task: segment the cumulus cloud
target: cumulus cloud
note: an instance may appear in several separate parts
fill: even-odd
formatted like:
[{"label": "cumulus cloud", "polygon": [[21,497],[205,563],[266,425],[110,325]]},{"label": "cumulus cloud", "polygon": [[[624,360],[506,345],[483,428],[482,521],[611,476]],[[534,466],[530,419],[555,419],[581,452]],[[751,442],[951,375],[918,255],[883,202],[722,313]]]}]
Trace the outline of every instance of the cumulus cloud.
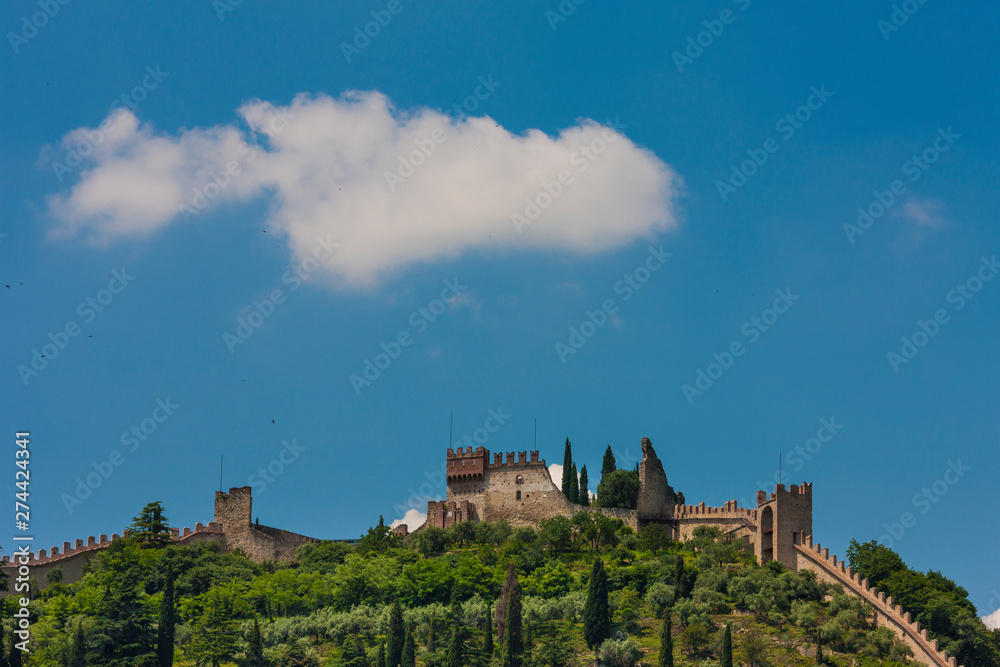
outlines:
[{"label": "cumulus cloud", "polygon": [[985,625],[989,629],[1000,629],[1000,608],[991,614],[985,616],[981,619]]},{"label": "cumulus cloud", "polygon": [[[632,143],[615,124],[582,119],[553,137],[535,129],[515,135],[487,117],[457,119],[427,107],[402,113],[380,92],[349,92],[338,98],[301,94],[285,107],[254,99],[238,109],[237,123],[165,133],[139,122],[128,110],[116,110],[115,130],[94,146],[72,187],[49,198],[48,209],[55,220],[53,235],[104,244],[126,237],[146,237],[173,223],[205,224],[209,212],[228,203],[263,198],[269,205],[267,227],[284,238],[297,258],[309,257],[321,237],[338,244],[339,254],[321,267],[342,285],[370,285],[383,275],[416,263],[434,261],[485,248],[499,251],[551,249],[580,253],[597,253],[676,226],[675,206],[682,184],[675,172],[654,154]],[[95,135],[88,127],[68,133],[62,142],[69,146]]]},{"label": "cumulus cloud", "polygon": [[390,524],[390,528],[394,528],[400,525],[405,524],[410,532],[414,531],[425,523],[427,517],[426,513],[420,511],[416,509],[409,509],[404,515],[403,519],[397,519]]}]

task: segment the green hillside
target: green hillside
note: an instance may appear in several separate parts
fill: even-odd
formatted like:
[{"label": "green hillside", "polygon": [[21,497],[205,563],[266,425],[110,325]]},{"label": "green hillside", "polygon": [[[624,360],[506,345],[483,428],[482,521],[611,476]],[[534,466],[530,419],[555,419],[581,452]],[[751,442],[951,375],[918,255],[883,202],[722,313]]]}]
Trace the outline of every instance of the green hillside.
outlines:
[{"label": "green hillside", "polygon": [[[93,560],[85,577],[73,584],[54,583],[33,601],[33,650],[25,664],[53,666],[100,665],[346,665],[364,667],[401,664],[452,667],[593,665],[596,653],[608,665],[809,665],[907,665],[910,652],[885,629],[873,629],[872,609],[839,589],[818,583],[810,572],[790,573],[775,562],[760,568],[745,544],[701,528],[689,543],[671,542],[654,526],[635,533],[619,521],[582,512],[572,519],[552,518],[538,530],[488,523],[464,523],[448,530],[429,529],[403,539],[391,534],[381,522],[354,546],[326,541],[301,548],[296,563],[253,563],[241,553],[220,554],[217,545],[163,546],[163,525],[136,526],[132,537],[115,542]],[[939,573],[915,573],[884,546],[851,544],[851,565],[897,597],[965,667],[1000,667],[1000,632],[985,630],[963,590]],[[7,598],[5,618],[9,619],[14,600]],[[672,631],[662,632],[668,615]]]}]

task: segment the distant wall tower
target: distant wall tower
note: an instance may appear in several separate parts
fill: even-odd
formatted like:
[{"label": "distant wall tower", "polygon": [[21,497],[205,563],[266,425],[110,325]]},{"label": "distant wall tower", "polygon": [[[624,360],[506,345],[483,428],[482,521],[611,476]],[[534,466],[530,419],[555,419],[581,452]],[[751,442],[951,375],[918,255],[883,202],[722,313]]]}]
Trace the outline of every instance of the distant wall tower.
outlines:
[{"label": "distant wall tower", "polygon": [[215,522],[221,523],[225,532],[239,532],[249,527],[252,521],[252,507],[251,486],[231,488],[228,493],[221,491],[215,492],[215,501],[214,518]]},{"label": "distant wall tower", "polygon": [[756,548],[758,561],[762,564],[774,559],[794,571],[796,567],[795,544],[802,544],[806,535],[812,535],[812,483],[804,483],[800,485],[792,485],[787,491],[784,484],[777,484],[773,493],[760,490],[757,495],[758,527],[758,538]]}]

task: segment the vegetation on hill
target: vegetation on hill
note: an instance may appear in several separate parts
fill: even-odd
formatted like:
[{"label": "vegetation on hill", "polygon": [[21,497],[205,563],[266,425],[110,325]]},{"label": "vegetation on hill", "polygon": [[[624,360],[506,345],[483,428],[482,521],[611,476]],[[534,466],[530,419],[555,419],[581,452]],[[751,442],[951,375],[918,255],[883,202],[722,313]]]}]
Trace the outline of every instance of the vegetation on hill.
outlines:
[{"label": "vegetation on hill", "polygon": [[[835,667],[903,667],[910,653],[887,629],[874,629],[872,608],[837,588],[822,584],[809,572],[791,573],[775,562],[759,567],[745,544],[703,527],[686,543],[671,542],[654,526],[635,533],[617,520],[587,513],[547,520],[540,529],[514,528],[504,523],[463,523],[449,530],[425,529],[404,539],[392,534],[381,520],[354,547],[334,541],[302,546],[295,563],[252,563],[243,553],[221,553],[214,542],[183,547],[163,545],[163,508],[146,506],[131,535],[97,554],[80,582],[54,582],[31,603],[34,645],[26,665],[197,665],[403,667],[564,667],[600,664],[627,667],[637,664],[667,666],[749,665],[806,667],[820,661]],[[988,632],[973,614],[964,591],[937,573],[915,574],[878,547],[852,544],[852,566],[912,597],[915,610],[928,615],[928,628],[969,667],[1000,667],[1000,631]],[[5,618],[10,619],[13,601],[4,602]],[[11,645],[8,619],[4,646]]]}]

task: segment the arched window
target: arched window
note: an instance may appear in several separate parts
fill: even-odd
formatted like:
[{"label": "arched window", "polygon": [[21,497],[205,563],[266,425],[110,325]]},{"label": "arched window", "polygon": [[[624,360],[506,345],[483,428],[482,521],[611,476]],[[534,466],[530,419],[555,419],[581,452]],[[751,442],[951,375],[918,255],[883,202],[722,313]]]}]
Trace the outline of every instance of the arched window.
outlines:
[{"label": "arched window", "polygon": [[523,476],[519,475],[516,478],[516,484],[519,485],[523,484]]},{"label": "arched window", "polygon": [[516,494],[516,500],[520,501],[521,499],[521,491],[517,491]]}]

